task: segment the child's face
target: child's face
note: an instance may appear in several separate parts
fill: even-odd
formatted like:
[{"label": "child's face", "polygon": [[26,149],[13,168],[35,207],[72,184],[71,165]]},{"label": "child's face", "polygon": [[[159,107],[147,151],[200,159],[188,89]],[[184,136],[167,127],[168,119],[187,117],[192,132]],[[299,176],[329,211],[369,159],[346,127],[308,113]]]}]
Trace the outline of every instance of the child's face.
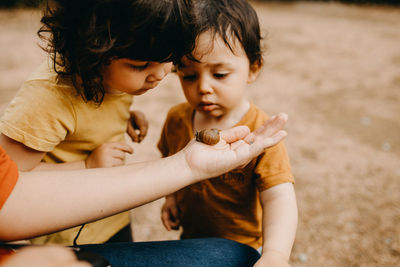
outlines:
[{"label": "child's face", "polygon": [[157,86],[160,81],[171,71],[172,63],[165,63],[145,61],[139,61],[123,58],[112,60],[110,65],[104,67],[103,74],[103,83],[107,93],[127,93],[133,95],[140,95]]},{"label": "child's face", "polygon": [[231,42],[234,53],[226,46],[222,39],[218,35],[212,43],[212,37],[209,32],[205,32],[198,37],[193,54],[195,58],[200,60],[200,62],[194,62],[185,57],[182,61],[182,66],[179,67],[177,72],[183,88],[184,93],[188,101],[196,110],[209,117],[216,118],[221,118],[233,111],[247,101],[244,96],[248,83],[254,81],[257,76],[259,71],[259,67],[254,67],[250,68],[249,61],[245,52],[239,42]]}]

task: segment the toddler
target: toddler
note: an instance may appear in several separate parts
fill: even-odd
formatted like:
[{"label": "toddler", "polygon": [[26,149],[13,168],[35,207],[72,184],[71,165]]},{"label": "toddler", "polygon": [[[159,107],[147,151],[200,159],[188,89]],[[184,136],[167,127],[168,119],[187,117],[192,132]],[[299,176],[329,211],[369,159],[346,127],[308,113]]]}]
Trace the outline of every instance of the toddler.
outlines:
[{"label": "toddler", "polygon": [[[256,12],[246,0],[194,0],[194,10],[199,30],[194,51],[181,59],[176,66],[177,71],[187,102],[171,108],[167,116],[158,145],[159,149],[164,157],[174,154],[183,149],[199,130],[212,128],[225,129],[240,125],[248,126],[251,131],[261,126],[269,118],[264,112],[245,97],[248,84],[255,81],[263,65],[259,24]],[[294,181],[284,143],[280,143],[267,149],[258,157],[242,168],[234,170],[217,177],[191,185],[167,197],[161,213],[162,221],[167,230],[182,228],[181,238],[220,237],[231,239],[251,246],[262,251],[262,255],[256,266],[287,266],[297,227],[297,207],[293,185]]]}]

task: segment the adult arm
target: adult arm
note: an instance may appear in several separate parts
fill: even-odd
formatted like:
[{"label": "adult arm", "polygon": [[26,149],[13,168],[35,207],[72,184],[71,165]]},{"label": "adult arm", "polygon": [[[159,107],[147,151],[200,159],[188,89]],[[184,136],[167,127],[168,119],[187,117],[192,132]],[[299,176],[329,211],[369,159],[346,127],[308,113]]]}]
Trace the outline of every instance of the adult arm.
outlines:
[{"label": "adult arm", "polygon": [[173,156],[161,159],[112,168],[103,168],[67,171],[48,171],[22,172],[14,190],[0,211],[0,240],[10,241],[29,238],[58,231],[113,215],[120,212],[131,209],[172,193],[188,185],[210,177],[214,177],[246,163],[259,154],[267,147],[274,145],[286,136],[286,132],[281,131],[288,117],[284,114],[266,122],[269,129],[250,136],[251,142],[242,141],[250,135],[248,127],[241,126],[221,132],[221,140],[216,146],[209,146],[193,140],[182,150]]},{"label": "adult arm", "polygon": [[295,193],[292,183],[282,183],[284,184],[277,185],[260,193],[260,199],[263,209],[263,239],[262,256],[255,266],[289,266],[288,263],[295,237],[298,219],[298,214]]}]

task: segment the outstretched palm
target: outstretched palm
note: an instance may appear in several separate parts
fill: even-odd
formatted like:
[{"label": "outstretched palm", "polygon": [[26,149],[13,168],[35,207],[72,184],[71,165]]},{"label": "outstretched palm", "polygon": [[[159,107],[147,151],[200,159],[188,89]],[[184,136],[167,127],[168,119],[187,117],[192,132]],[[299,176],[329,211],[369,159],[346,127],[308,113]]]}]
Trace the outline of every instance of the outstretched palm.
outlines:
[{"label": "outstretched palm", "polygon": [[250,133],[248,127],[244,126],[240,126],[220,132],[221,138],[220,142],[213,146],[208,145],[192,140],[183,151],[188,165],[198,179],[214,177],[229,171],[237,167],[246,165],[252,159],[262,153],[265,149],[278,143],[287,135],[283,128],[288,118],[284,112],[280,114],[272,117],[261,127]]}]

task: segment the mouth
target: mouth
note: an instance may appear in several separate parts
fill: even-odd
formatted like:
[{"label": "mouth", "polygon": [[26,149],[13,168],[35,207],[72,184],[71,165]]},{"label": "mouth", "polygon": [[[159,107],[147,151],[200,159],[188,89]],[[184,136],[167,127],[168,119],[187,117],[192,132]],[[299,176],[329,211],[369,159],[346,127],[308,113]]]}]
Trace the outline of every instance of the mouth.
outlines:
[{"label": "mouth", "polygon": [[205,111],[212,111],[218,108],[219,106],[216,104],[208,102],[200,102],[198,106],[200,110]]}]

